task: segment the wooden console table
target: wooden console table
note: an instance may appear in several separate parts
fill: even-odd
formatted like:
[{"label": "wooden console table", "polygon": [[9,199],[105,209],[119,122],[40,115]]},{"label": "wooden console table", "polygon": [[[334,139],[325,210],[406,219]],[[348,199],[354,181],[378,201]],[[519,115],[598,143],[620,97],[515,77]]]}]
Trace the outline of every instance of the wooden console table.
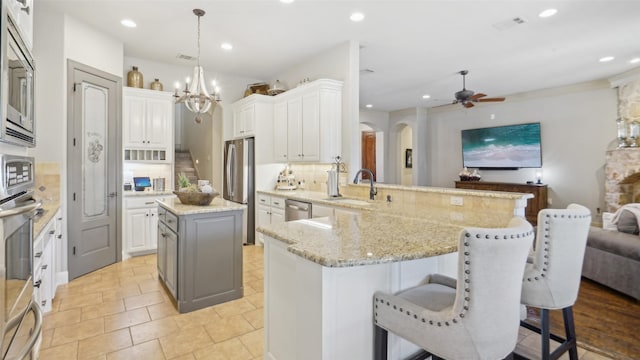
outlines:
[{"label": "wooden console table", "polygon": [[526,219],[535,226],[537,223],[537,215],[539,211],[547,207],[547,185],[543,184],[531,184],[509,183],[478,181],[455,181],[455,188],[494,191],[514,192],[523,193],[530,193],[534,195],[534,198],[528,199],[525,211]]}]

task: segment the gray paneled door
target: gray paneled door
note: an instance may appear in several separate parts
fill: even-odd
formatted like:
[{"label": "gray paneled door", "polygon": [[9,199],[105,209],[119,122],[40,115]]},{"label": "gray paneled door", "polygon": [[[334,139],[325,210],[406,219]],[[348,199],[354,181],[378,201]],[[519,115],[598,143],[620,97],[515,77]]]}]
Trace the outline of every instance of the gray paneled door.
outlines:
[{"label": "gray paneled door", "polygon": [[121,80],[117,77],[69,60],[68,67],[68,146],[67,150],[68,164],[67,168],[68,200],[67,205],[69,233],[68,255],[69,278],[73,279],[90,272],[116,262],[120,259],[118,242],[120,230],[118,195],[121,175],[119,123],[121,118]]}]

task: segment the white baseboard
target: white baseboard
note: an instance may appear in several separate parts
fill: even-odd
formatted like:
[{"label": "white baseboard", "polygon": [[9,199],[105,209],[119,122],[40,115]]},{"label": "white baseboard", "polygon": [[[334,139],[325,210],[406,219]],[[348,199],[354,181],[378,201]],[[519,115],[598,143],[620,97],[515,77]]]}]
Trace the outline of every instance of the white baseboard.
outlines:
[{"label": "white baseboard", "polygon": [[69,277],[68,275],[68,271],[62,271],[64,272],[60,272],[56,273],[56,286],[57,286],[69,283],[68,282]]}]

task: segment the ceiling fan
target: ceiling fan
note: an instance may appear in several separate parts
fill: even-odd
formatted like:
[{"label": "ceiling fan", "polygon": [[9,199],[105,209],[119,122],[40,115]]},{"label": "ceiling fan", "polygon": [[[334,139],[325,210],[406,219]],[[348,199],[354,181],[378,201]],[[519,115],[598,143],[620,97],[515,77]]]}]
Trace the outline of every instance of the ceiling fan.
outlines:
[{"label": "ceiling fan", "polygon": [[488,95],[481,93],[474,94],[474,91],[466,89],[466,75],[468,74],[468,70],[463,70],[459,72],[463,77],[463,89],[455,93],[455,99],[452,104],[461,103],[465,108],[469,108],[474,106],[473,102],[498,102],[506,100],[504,97],[484,98]]}]

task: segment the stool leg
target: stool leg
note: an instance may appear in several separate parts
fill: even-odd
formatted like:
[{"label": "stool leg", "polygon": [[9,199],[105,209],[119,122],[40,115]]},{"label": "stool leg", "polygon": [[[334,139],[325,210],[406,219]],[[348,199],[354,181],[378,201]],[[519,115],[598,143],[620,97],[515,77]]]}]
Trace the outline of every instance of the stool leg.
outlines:
[{"label": "stool leg", "polygon": [[376,325],[375,324],[374,345],[374,360],[387,360],[388,331],[384,329]]},{"label": "stool leg", "polygon": [[550,337],[549,310],[545,309],[540,309],[541,311],[541,360],[550,360]]},{"label": "stool leg", "polygon": [[572,305],[563,309],[563,315],[566,337],[566,342],[570,344],[569,350],[569,354],[570,360],[578,360],[577,349],[576,336],[573,316]]}]

